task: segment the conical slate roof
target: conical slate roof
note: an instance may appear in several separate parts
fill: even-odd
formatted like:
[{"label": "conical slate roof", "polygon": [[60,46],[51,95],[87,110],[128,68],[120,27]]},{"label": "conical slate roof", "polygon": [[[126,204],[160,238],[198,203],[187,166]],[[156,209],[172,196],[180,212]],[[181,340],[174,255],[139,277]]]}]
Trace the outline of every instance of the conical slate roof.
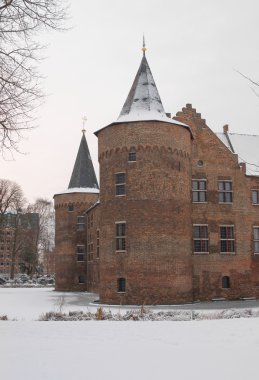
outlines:
[{"label": "conical slate roof", "polygon": [[165,112],[152,74],[148,63],[145,54],[145,48],[144,53],[137,73],[134,81],[127,98],[124,104],[120,114],[116,122],[118,123],[123,122],[139,121],[143,121],[154,120],[163,121],[184,126],[184,124],[171,119],[167,116]]},{"label": "conical slate roof", "polygon": [[71,178],[69,184],[68,189],[80,191],[80,187],[84,191],[94,192],[98,192],[99,187],[92,162],[90,154],[85,136],[84,132],[83,134],[76,159]]}]

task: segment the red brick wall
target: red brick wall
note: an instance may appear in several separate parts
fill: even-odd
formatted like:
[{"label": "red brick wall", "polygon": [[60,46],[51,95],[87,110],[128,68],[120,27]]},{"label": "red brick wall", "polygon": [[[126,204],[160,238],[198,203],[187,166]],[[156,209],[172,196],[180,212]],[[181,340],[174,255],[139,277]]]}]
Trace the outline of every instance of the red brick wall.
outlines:
[{"label": "red brick wall", "polygon": [[[192,128],[194,136],[192,147],[192,179],[207,178],[207,203],[192,203],[192,224],[208,224],[210,249],[208,255],[193,254],[194,298],[203,300],[220,297],[231,299],[253,296],[259,296],[258,287],[258,255],[254,255],[252,247],[252,227],[259,223],[259,207],[251,205],[251,182],[258,180],[247,177],[238,163],[238,157],[228,149],[206,125],[206,121],[188,104],[182,111],[178,113],[176,119],[189,124]],[[220,241],[219,226],[224,224],[234,225],[235,239],[235,254],[220,254]],[[232,180],[233,186],[233,204],[219,204],[218,195],[218,180]],[[222,276],[230,276],[231,289],[222,289]],[[203,166],[198,166],[198,160],[203,160]],[[252,272],[251,263],[256,270]]]},{"label": "red brick wall", "polygon": [[[55,263],[56,281],[55,290],[71,291],[82,291],[87,290],[87,260],[80,262],[77,261],[77,244],[82,244],[87,246],[86,228],[84,231],[77,231],[77,216],[83,215],[87,208],[98,199],[98,194],[76,193],[54,195],[54,197],[56,220],[55,227]],[[80,285],[79,281],[79,276],[85,276],[85,283]],[[73,205],[75,211],[68,211],[68,206]]]},{"label": "red brick wall", "polygon": [[[129,304],[182,302],[192,299],[192,287],[190,222],[191,205],[189,201],[190,189],[190,165],[191,139],[189,130],[179,126],[160,122],[139,122],[111,126],[99,132],[100,192],[101,203],[100,207],[101,233],[100,256],[100,296],[101,302],[110,303],[125,303]],[[116,252],[115,239],[115,223],[119,221],[126,221],[126,252]],[[126,172],[126,196],[115,196],[115,176],[115,172]],[[126,293],[117,293],[117,281],[119,277],[126,278]],[[128,162],[128,153],[131,147],[135,148],[137,156],[136,162]]]}]

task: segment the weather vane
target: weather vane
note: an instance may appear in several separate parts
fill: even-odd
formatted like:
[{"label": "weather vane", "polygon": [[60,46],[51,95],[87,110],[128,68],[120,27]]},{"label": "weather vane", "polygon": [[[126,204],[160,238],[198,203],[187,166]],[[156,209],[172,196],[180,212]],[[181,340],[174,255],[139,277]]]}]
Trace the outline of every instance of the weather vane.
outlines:
[{"label": "weather vane", "polygon": [[142,49],[144,56],[146,51],[147,49],[146,48],[145,41],[145,37],[143,33],[143,45]]},{"label": "weather vane", "polygon": [[85,133],[86,132],[85,128],[85,124],[87,120],[87,118],[88,117],[84,116],[82,118],[83,123],[83,127],[82,132]]}]

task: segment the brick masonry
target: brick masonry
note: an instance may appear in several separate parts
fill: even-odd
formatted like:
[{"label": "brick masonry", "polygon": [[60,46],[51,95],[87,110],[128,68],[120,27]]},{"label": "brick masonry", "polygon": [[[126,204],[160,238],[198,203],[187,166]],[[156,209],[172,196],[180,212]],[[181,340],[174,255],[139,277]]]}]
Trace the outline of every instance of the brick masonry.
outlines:
[{"label": "brick masonry", "polygon": [[[207,126],[206,122],[189,103],[176,115],[175,119],[191,126],[192,134],[185,128],[178,125],[156,121],[113,124],[98,132],[100,172],[100,203],[86,211],[86,230],[79,233],[76,229],[76,218],[97,201],[97,194],[64,194],[55,196],[56,218],[56,290],[87,290],[99,292],[101,302],[117,304],[167,304],[216,298],[236,299],[242,297],[259,297],[259,255],[254,255],[252,230],[254,226],[259,226],[259,207],[251,204],[251,189],[259,189],[259,178],[246,176],[244,165],[239,165],[237,156],[230,151]],[[209,254],[194,254],[193,237],[192,224],[208,224],[209,240]],[[233,225],[235,237],[235,253],[220,254],[220,225]],[[207,179],[207,203],[192,203],[192,179]],[[233,204],[220,204],[218,198],[218,180],[231,180],[233,185]],[[116,222],[126,222],[126,251],[116,251]],[[125,196],[115,196],[115,173],[125,172]],[[84,263],[77,263],[75,259],[75,250],[78,243],[87,245],[87,258]],[[126,292],[118,292],[118,278],[126,278]],[[222,288],[222,276],[230,277],[230,289]],[[128,162],[128,153],[134,150],[137,158],[135,162]],[[85,284],[78,284],[78,276],[83,273],[87,279]],[[70,202],[74,205],[74,213],[66,211]]]}]

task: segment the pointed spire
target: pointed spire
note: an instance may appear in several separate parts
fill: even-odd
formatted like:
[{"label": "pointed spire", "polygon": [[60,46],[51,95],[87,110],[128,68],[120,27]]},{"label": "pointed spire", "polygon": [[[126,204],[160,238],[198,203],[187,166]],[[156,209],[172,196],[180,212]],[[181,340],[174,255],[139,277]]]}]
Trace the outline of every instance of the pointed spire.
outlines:
[{"label": "pointed spire", "polygon": [[145,41],[145,37],[143,33],[143,47],[142,48],[143,54],[144,56],[147,49],[146,48]]},{"label": "pointed spire", "polygon": [[[85,126],[83,123],[82,137],[72,174],[69,184],[68,189],[76,188],[80,188],[89,189],[89,192],[94,189],[98,190],[99,188],[97,180],[92,162],[85,135]],[[83,122],[84,124],[87,118],[83,118]]]}]

